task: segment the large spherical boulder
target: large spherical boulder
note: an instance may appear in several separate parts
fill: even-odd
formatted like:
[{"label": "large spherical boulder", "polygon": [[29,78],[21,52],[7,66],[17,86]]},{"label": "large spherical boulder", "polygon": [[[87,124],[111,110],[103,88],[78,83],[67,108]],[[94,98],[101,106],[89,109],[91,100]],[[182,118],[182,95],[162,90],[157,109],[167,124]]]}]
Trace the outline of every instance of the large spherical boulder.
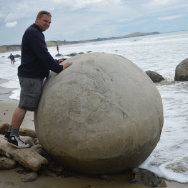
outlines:
[{"label": "large spherical boulder", "polygon": [[155,86],[149,77],[133,63],[127,59],[118,55],[102,53],[89,53],[91,54],[78,55],[67,60],[73,62],[72,66],[58,74],[52,74],[45,84],[43,94],[42,94],[38,109],[35,113],[35,123],[37,135],[41,144],[52,157],[65,165],[77,171],[87,173],[94,174],[113,173],[120,172],[126,169],[135,167],[142,163],[149,155],[155,147],[159,139],[163,124],[163,111],[161,98],[159,93]]},{"label": "large spherical boulder", "polygon": [[186,59],[185,59],[177,65],[176,69],[175,70],[175,81],[188,81],[188,58]]}]

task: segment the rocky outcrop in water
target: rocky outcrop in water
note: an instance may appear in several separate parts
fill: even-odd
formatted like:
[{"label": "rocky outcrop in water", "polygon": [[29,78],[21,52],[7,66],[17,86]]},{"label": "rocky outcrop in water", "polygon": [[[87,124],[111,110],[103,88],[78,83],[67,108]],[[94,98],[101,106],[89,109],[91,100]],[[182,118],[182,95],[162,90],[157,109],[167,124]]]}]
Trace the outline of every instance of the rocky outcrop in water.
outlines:
[{"label": "rocky outcrop in water", "polygon": [[175,81],[188,81],[188,58],[187,58],[185,59],[181,62],[179,62],[181,63],[177,65],[175,71],[175,79],[174,77]]},{"label": "rocky outcrop in water", "polygon": [[133,172],[133,177],[132,181],[138,184],[142,184],[150,187],[159,187],[162,183],[163,180],[155,174],[154,173],[149,171],[145,169],[138,168],[134,168],[132,172]]},{"label": "rocky outcrop in water", "polygon": [[146,72],[146,73],[154,83],[158,82],[162,82],[160,81],[164,80],[163,76],[154,71],[149,71],[151,70],[147,71]]}]

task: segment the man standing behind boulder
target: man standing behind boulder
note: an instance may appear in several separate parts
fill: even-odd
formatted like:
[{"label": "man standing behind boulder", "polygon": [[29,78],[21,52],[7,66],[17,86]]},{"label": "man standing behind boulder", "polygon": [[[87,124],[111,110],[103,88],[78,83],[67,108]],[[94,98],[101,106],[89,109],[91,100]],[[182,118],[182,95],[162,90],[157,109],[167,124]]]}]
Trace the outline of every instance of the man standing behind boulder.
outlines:
[{"label": "man standing behind boulder", "polygon": [[20,101],[18,106],[15,110],[12,117],[12,121],[8,131],[5,135],[5,139],[7,139],[9,144],[17,148],[26,148],[30,146],[25,143],[19,136],[19,129],[24,119],[27,110],[31,111],[35,111],[37,109],[42,91],[44,77],[48,77],[50,70],[54,72],[58,73],[70,66],[73,63],[68,62],[63,65],[58,65],[66,59],[62,58],[56,61],[49,53],[46,45],[44,36],[42,32],[46,31],[49,27],[51,23],[51,17],[52,17],[50,13],[46,11],[40,11],[37,16],[34,24],[31,25],[25,32],[22,39],[21,58],[21,64],[18,68],[18,75],[20,83],[21,88]]}]

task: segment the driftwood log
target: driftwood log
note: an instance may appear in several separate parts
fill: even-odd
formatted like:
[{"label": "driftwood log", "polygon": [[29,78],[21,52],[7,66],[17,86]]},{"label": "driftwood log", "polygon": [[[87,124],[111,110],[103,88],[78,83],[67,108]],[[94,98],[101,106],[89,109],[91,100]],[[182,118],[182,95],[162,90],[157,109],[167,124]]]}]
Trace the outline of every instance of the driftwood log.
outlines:
[{"label": "driftwood log", "polygon": [[[19,134],[22,136],[29,136],[33,138],[34,138],[38,137],[36,136],[36,132],[33,130],[25,128],[20,128],[19,130]],[[8,131],[9,125],[7,122],[6,124],[4,124],[0,125],[0,134],[4,134]]]},{"label": "driftwood log", "polygon": [[11,158],[18,162],[18,163],[26,168],[30,169],[34,171],[38,171],[41,167],[42,166],[48,164],[48,163],[47,159],[40,155],[37,150],[36,150],[32,148],[17,149],[8,144],[8,142],[4,139],[4,135],[0,135],[0,154],[9,158]]}]

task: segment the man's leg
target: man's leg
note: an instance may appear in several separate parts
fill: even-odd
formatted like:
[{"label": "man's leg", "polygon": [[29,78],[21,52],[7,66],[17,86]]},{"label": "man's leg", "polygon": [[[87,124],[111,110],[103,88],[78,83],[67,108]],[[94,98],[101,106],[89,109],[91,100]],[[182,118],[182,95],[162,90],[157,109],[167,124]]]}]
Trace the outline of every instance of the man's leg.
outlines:
[{"label": "man's leg", "polygon": [[11,126],[12,126],[11,130],[10,135],[8,138],[8,143],[15,147],[20,148],[25,148],[29,147],[29,145],[24,143],[20,138],[19,135],[19,129],[24,119],[25,115],[27,111],[27,110],[19,108],[20,107],[17,107],[14,112],[12,117],[12,121]]},{"label": "man's leg", "polygon": [[12,124],[13,128],[18,129],[19,129],[22,123],[24,118],[27,111],[27,110],[19,108],[20,107],[17,107],[14,112],[12,118],[11,126]]},{"label": "man's leg", "polygon": [[[12,127],[12,129],[10,125],[11,132],[9,137],[8,138],[8,143],[18,148],[23,148],[28,147],[28,144],[25,144],[21,139],[19,136],[19,129],[24,119],[27,110],[31,111],[35,111],[37,108],[39,103],[43,85],[43,79],[39,78],[27,78],[19,77],[20,84],[21,88],[20,99],[19,103],[18,108],[14,111],[12,119],[12,124],[11,122]],[[7,138],[6,134],[5,137],[6,138]]]},{"label": "man's leg", "polygon": [[[5,135],[5,138],[7,141],[12,131],[12,135],[13,133],[18,136],[19,136],[19,129],[22,123],[24,118],[27,111],[27,110],[22,109],[18,107],[17,107],[14,112],[12,117],[12,121],[10,126],[9,127],[8,131]],[[13,131],[14,128],[14,133]]]},{"label": "man's leg", "polygon": [[14,112],[12,118],[12,123],[11,121],[12,129],[11,134],[15,134],[13,135],[19,136],[19,129],[24,119],[25,115],[27,111],[27,110],[19,108],[20,107],[17,107]]}]

